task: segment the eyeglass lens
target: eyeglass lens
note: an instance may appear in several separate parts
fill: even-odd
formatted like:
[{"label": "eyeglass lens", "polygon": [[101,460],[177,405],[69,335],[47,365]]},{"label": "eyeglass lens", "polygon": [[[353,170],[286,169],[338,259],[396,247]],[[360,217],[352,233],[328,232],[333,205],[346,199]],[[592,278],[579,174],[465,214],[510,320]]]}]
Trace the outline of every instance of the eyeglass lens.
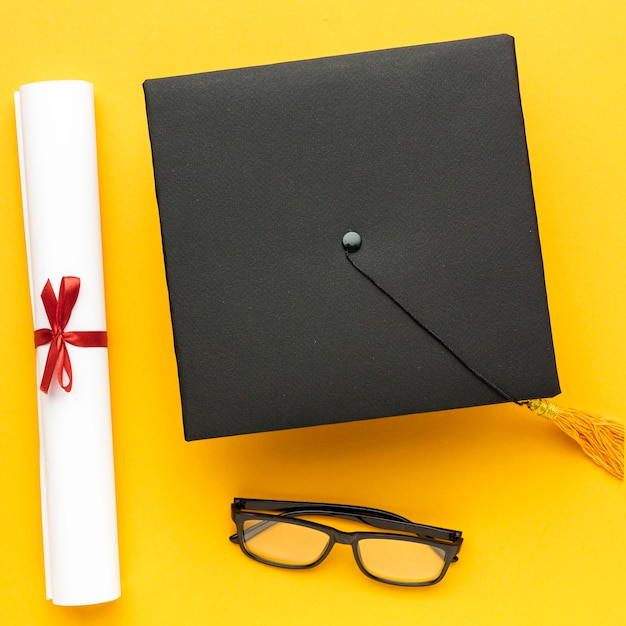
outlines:
[{"label": "eyeglass lens", "polygon": [[243,536],[244,544],[249,553],[264,560],[278,565],[305,566],[315,563],[325,551],[330,541],[330,537],[324,533],[308,527],[279,521],[270,521],[246,520],[243,524]]},{"label": "eyeglass lens", "polygon": [[445,552],[439,548],[417,542],[404,540],[380,538],[365,538],[358,541],[358,551],[362,565],[370,573],[378,578],[399,583],[416,583],[434,580],[440,575],[445,563]]},{"label": "eyeglass lens", "polygon": [[[398,539],[392,538],[363,538],[358,541],[357,548],[358,557],[363,568],[376,578],[395,583],[415,584],[435,580],[441,573],[445,564],[445,552],[439,548],[411,540],[398,535]],[[285,521],[247,520],[243,524],[243,540],[246,550],[252,555],[270,563],[283,566],[303,567],[314,564],[324,554],[330,541],[330,536],[320,530]]]}]

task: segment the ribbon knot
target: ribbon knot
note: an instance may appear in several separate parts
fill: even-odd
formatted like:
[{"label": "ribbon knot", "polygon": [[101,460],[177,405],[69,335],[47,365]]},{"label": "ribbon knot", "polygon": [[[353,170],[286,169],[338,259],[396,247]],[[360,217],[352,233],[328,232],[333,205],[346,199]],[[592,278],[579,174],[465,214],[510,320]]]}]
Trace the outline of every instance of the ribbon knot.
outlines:
[{"label": "ribbon knot", "polygon": [[[58,301],[49,279],[41,292],[41,296],[45,311],[51,327],[35,330],[35,348],[50,344],[40,388],[44,393],[48,393],[55,371],[60,387],[67,392],[71,392],[72,384],[72,369],[67,343],[80,347],[107,347],[107,331],[65,331],[65,327],[69,321],[74,306],[77,300],[80,288],[80,277],[66,277],[61,279]],[[64,383],[64,374],[68,381]]]}]

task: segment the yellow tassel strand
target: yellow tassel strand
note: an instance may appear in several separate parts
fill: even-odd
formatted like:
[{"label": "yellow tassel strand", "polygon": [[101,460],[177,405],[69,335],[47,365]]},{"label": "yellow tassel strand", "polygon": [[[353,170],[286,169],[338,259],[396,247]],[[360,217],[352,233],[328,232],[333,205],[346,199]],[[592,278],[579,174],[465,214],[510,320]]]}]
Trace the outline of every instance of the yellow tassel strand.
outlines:
[{"label": "yellow tassel strand", "polygon": [[580,445],[585,453],[595,462],[620,480],[624,480],[625,432],[625,425],[613,420],[591,413],[575,409],[560,407],[544,399],[535,399],[522,403],[529,409],[535,413],[553,422]]}]

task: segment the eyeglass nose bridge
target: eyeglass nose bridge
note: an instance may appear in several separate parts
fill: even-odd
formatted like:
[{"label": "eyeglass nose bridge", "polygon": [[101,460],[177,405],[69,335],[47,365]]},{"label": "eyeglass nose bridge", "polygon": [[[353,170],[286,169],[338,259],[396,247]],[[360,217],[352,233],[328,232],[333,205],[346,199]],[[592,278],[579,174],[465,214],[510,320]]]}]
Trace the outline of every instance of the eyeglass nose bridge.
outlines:
[{"label": "eyeglass nose bridge", "polygon": [[335,543],[346,545],[350,545],[354,544],[355,540],[355,533],[351,532],[347,532],[336,530],[334,530],[334,539]]}]

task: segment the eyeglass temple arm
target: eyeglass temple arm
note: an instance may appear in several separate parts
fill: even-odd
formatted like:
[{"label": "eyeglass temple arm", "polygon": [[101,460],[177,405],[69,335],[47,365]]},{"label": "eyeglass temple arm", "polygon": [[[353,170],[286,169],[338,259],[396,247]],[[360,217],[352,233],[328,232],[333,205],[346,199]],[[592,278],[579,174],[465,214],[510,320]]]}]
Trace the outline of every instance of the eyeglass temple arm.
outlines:
[{"label": "eyeglass temple arm", "polygon": [[[414,523],[406,518],[383,510],[358,506],[302,502],[263,500],[235,498],[231,508],[233,521],[235,520],[235,513],[243,509],[272,511],[270,510],[281,511],[284,517],[305,514],[320,514],[332,516],[338,516],[366,523],[377,528],[389,530],[399,530],[422,536],[460,544],[462,535],[461,531],[452,530]],[[235,543],[239,543],[234,534],[230,539]]]},{"label": "eyeglass temple arm", "polygon": [[[285,512],[278,516],[276,520],[269,520],[259,521],[252,527],[246,530],[246,535],[247,539],[251,539],[265,530],[271,527],[278,522],[280,517],[292,517],[298,515],[320,513],[316,511],[304,509],[302,510]],[[373,519],[362,516],[340,515],[326,512],[326,515],[340,516],[346,519],[352,519],[356,521],[364,521],[370,525],[385,529],[398,530],[398,523],[392,526],[384,525],[366,520]],[[240,542],[238,533],[235,533],[228,538],[233,543],[239,545]],[[457,545],[460,551],[462,540],[459,535],[458,539],[449,542],[453,545]],[[458,558],[456,555],[453,560],[457,562]],[[378,522],[381,520],[375,520]]]}]

